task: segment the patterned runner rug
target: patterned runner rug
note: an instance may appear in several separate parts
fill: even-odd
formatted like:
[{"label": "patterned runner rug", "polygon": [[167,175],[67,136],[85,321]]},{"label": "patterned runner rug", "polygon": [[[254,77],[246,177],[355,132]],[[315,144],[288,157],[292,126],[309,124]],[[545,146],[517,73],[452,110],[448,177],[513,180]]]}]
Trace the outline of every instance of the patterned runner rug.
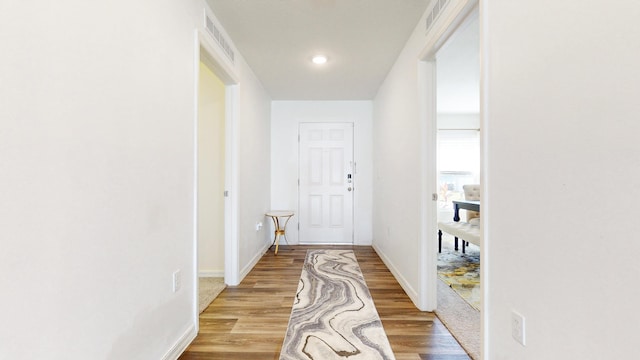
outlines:
[{"label": "patterned runner rug", "polygon": [[368,289],[359,267],[354,253],[350,250],[308,250],[300,279],[280,357],[281,360],[304,359],[345,359],[354,360],[395,359],[388,340]]}]

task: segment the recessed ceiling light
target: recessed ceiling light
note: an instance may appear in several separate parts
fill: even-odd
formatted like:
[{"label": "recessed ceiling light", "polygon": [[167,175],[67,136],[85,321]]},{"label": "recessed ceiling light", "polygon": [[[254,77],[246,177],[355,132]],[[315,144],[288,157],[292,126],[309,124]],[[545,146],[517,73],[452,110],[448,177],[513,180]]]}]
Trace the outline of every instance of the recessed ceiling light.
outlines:
[{"label": "recessed ceiling light", "polygon": [[327,57],[323,55],[317,55],[312,58],[312,62],[319,65],[323,64],[327,62]]}]

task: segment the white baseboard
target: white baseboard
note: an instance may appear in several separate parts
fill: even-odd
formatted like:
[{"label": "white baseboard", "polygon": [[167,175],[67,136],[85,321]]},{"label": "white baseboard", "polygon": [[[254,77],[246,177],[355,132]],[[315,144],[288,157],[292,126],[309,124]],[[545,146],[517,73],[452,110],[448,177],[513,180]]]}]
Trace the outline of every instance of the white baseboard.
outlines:
[{"label": "white baseboard", "polygon": [[177,360],[187,348],[196,337],[197,333],[195,326],[195,324],[191,324],[185,332],[171,348],[162,358],[162,360]]},{"label": "white baseboard", "polygon": [[354,246],[372,246],[372,241],[370,240],[360,240],[358,241],[354,241]]},{"label": "white baseboard", "polygon": [[198,276],[201,277],[224,277],[224,270],[202,270],[198,272]]},{"label": "white baseboard", "polygon": [[240,271],[239,278],[239,282],[241,282],[249,273],[252,270],[269,248],[269,245],[265,245],[258,251],[247,265]]},{"label": "white baseboard", "polygon": [[385,264],[390,271],[394,276],[400,285],[407,294],[417,308],[421,308],[418,306],[419,302],[419,294],[403,276],[397,268],[389,258],[375,245],[372,246],[374,250]]}]

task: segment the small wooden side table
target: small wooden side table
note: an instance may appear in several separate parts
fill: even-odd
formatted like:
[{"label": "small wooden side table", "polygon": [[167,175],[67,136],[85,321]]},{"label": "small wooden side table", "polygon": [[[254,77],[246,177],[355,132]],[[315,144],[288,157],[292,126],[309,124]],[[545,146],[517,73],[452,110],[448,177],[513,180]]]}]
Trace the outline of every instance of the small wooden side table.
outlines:
[{"label": "small wooden side table", "polygon": [[[286,210],[273,210],[266,213],[265,215],[272,218],[274,225],[275,230],[274,233],[274,241],[271,247],[276,244],[275,255],[277,255],[279,243],[280,236],[284,236],[286,242],[286,236],[285,232],[286,226],[292,216],[294,216],[294,212]],[[282,220],[284,220],[284,224],[282,226]]]}]

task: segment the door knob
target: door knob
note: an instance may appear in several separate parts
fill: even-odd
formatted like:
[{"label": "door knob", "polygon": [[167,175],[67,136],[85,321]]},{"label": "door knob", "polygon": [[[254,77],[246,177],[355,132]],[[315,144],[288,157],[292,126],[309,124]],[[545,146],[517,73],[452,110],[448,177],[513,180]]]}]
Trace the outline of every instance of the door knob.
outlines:
[{"label": "door knob", "polygon": [[352,187],[348,187],[348,191],[352,191]]}]

